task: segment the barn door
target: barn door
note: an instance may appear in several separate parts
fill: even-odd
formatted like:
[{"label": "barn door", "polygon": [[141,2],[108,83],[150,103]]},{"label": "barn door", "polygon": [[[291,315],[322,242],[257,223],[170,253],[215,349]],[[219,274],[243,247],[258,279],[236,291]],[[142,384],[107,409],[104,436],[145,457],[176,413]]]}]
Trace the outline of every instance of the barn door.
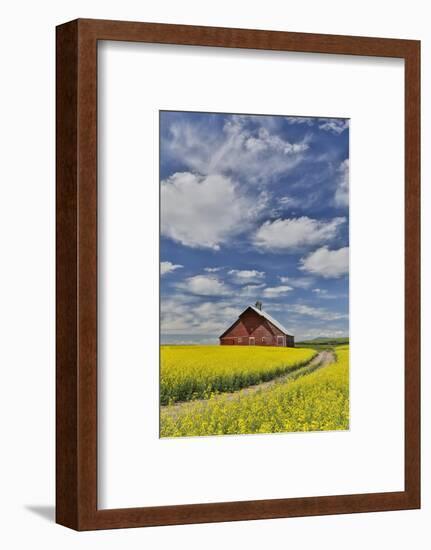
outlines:
[{"label": "barn door", "polygon": [[255,337],[249,337],[249,345],[255,345]]},{"label": "barn door", "polygon": [[278,334],[277,339],[277,346],[283,346],[285,345],[284,336],[279,336]]}]

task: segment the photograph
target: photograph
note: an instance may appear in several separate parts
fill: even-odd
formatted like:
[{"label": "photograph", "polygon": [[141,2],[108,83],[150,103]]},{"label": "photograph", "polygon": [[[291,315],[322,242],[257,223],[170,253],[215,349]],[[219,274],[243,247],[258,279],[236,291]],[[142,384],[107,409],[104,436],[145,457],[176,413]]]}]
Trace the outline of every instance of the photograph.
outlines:
[{"label": "photograph", "polygon": [[160,437],[174,437],[349,430],[349,119],[339,118],[160,111]]}]

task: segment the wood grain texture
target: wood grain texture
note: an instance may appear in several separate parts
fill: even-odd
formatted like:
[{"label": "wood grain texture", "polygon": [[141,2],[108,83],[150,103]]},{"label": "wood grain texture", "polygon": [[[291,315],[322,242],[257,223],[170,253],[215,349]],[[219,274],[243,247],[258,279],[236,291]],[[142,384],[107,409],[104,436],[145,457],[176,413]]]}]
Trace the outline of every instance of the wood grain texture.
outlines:
[{"label": "wood grain texture", "polygon": [[[84,19],[70,22],[57,27],[57,371],[57,457],[57,522],[77,530],[102,529],[319,515],[409,509],[420,507],[420,116],[420,42],[404,40],[159,24]],[[114,40],[187,45],[401,58],[405,60],[405,329],[406,346],[405,367],[405,488],[403,492],[315,497],[104,510],[97,510],[97,40]]]},{"label": "wood grain texture", "polygon": [[416,507],[420,508],[420,333],[421,329],[420,316],[421,295],[420,290],[420,42],[405,56],[405,490]]},{"label": "wood grain texture", "polygon": [[79,476],[77,467],[78,459],[78,434],[77,417],[78,411],[77,390],[78,386],[77,355],[77,185],[78,178],[77,167],[78,144],[76,123],[78,107],[77,98],[77,22],[73,22],[57,30],[56,44],[57,48],[56,67],[56,270],[56,518],[57,522],[73,527],[77,525]]}]

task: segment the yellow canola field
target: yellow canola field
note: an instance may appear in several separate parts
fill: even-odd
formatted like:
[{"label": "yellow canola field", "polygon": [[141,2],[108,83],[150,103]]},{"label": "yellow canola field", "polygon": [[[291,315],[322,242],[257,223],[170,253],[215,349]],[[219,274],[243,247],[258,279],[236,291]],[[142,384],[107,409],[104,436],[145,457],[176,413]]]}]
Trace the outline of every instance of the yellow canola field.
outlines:
[{"label": "yellow canola field", "polygon": [[215,393],[232,392],[251,385],[270,380],[282,374],[295,370],[308,362],[316,355],[315,351],[308,349],[252,346],[161,346],[160,404],[164,405],[196,399],[208,399]]},{"label": "yellow canola field", "polygon": [[340,346],[336,351],[337,361],[316,371],[292,381],[287,381],[276,384],[270,388],[261,390],[253,394],[243,394],[215,396],[204,402],[184,404],[174,413],[167,407],[161,412],[161,437],[200,436],[209,435],[266,433],[310,431],[348,430],[349,424],[349,346]]}]

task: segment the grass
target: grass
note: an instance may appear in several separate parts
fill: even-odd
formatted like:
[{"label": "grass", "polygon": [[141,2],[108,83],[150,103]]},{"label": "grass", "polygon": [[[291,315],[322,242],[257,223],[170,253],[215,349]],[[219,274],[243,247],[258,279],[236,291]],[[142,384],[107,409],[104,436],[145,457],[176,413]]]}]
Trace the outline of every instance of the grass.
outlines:
[{"label": "grass", "polygon": [[207,401],[187,404],[174,414],[166,407],[161,413],[161,437],[201,436],[207,435],[242,434],[312,431],[347,430],[349,425],[349,346],[341,346],[336,348],[337,361],[326,367],[294,380],[276,384],[272,387],[252,394],[242,394],[210,397]]},{"label": "grass", "polygon": [[161,346],[161,355],[160,404],[164,405],[197,399],[208,399],[211,395],[226,392],[233,392],[245,387],[270,380],[283,374],[299,368],[307,363],[315,356],[316,352],[308,349],[267,347],[259,346],[254,347],[244,346]]},{"label": "grass", "polygon": [[337,346],[344,345],[349,345],[349,337],[330,338],[320,337],[310,340],[297,342],[297,346],[302,348],[313,349],[317,351],[332,349]]}]

